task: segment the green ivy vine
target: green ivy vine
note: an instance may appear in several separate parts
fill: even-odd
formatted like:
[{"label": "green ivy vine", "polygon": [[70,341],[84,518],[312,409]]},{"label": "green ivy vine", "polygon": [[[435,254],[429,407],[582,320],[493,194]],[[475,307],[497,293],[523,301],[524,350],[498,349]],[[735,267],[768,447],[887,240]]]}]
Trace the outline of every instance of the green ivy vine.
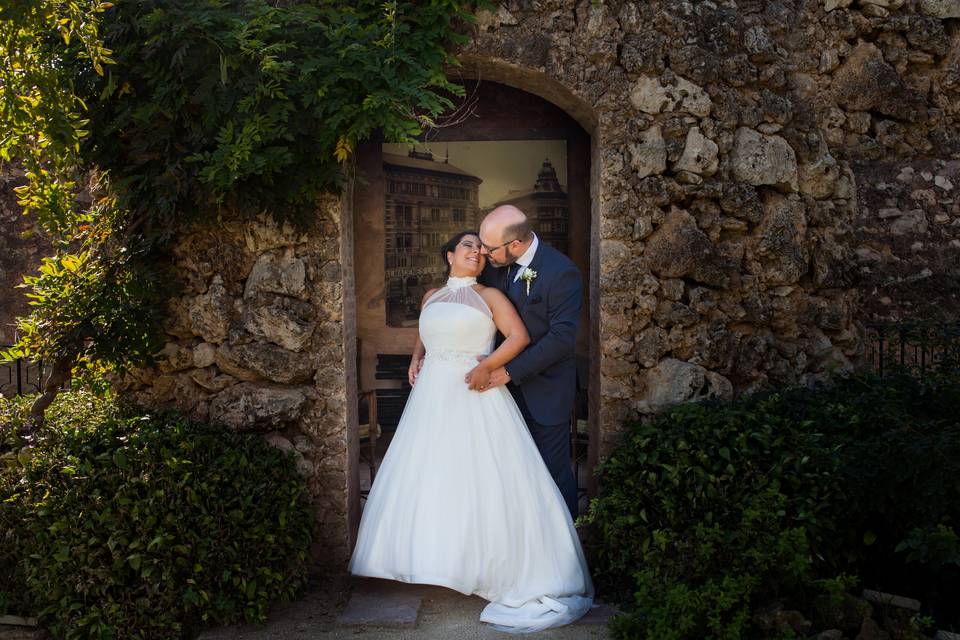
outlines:
[{"label": "green ivy vine", "polygon": [[18,322],[20,341],[4,356],[42,358],[54,366],[34,413],[35,421],[75,369],[119,370],[149,361],[160,348],[158,326],[169,289],[170,244],[187,226],[264,213],[302,228],[310,226],[318,193],[339,190],[356,144],[378,131],[389,141],[411,142],[463,93],[445,74],[457,62],[452,51],[467,40],[463,26],[473,19],[472,7],[461,1],[316,0],[312,2],[253,0],[124,0],[115,4],[98,0],[14,0],[0,8],[0,159],[24,166],[28,182],[17,191],[21,204],[54,240],[57,252],[22,284],[30,289],[32,313]]}]

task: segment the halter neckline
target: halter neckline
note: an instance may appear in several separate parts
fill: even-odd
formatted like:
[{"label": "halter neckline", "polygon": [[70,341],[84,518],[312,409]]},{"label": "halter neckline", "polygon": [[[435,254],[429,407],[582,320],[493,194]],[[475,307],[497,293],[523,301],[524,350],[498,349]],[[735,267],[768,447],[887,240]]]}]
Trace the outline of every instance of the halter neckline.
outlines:
[{"label": "halter neckline", "polygon": [[477,283],[477,277],[456,277],[450,276],[447,281],[447,287],[453,290],[455,290],[473,285]]}]

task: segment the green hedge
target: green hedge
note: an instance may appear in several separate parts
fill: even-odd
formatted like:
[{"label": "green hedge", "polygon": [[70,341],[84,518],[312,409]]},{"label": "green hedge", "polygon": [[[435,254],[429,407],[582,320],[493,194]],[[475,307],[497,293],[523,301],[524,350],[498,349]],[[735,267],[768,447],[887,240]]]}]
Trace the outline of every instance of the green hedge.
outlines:
[{"label": "green hedge", "polygon": [[802,607],[811,603],[818,579],[853,573],[870,586],[922,598],[936,615],[950,617],[947,598],[960,587],[958,529],[960,522],[960,383],[958,376],[943,375],[922,380],[903,375],[885,378],[851,377],[820,389],[796,389],[728,404],[712,403],[681,406],[651,420],[630,425],[627,439],[600,468],[602,495],[592,503],[587,519],[597,533],[592,567],[602,588],[626,607],[628,613],[615,621],[614,632],[620,638],[742,638],[755,632],[753,617],[760,606],[777,600]]},{"label": "green hedge", "polygon": [[[79,393],[65,393],[51,406],[40,445],[24,465],[11,455],[9,435],[0,438],[8,450],[0,477],[0,603],[9,613],[37,614],[57,638],[181,638],[207,625],[264,620],[272,601],[292,597],[303,584],[314,517],[292,459],[257,438],[189,422],[177,415],[126,408]],[[0,403],[0,432],[9,434],[23,415],[24,403]]]}]

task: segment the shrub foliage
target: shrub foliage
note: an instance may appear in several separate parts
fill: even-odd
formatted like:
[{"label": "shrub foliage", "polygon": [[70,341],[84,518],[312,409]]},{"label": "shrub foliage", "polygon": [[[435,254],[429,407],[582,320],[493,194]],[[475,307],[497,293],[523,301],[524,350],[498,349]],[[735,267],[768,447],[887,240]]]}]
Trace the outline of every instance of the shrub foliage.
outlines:
[{"label": "shrub foliage", "polygon": [[756,609],[775,600],[808,605],[817,581],[844,574],[859,575],[868,586],[919,596],[939,615],[951,616],[948,598],[960,588],[958,529],[960,522],[960,427],[955,408],[960,400],[960,377],[946,374],[920,379],[904,375],[881,379],[852,377],[818,389],[800,389],[724,404],[684,405],[652,420],[632,424],[625,442],[600,469],[602,494],[592,505],[587,519],[597,533],[594,567],[599,582],[627,606],[628,613],[616,621],[615,630],[622,638],[740,638],[752,634]]},{"label": "shrub foliage", "polygon": [[[304,580],[313,519],[303,483],[289,457],[254,436],[235,434],[186,421],[172,413],[151,413],[96,400],[85,394],[71,391],[53,404],[41,444],[28,458],[6,455],[0,482],[0,613],[37,614],[58,638],[180,638],[205,625],[264,620],[271,601],[293,596]],[[3,429],[6,434],[23,416],[24,402],[3,406]]]}]

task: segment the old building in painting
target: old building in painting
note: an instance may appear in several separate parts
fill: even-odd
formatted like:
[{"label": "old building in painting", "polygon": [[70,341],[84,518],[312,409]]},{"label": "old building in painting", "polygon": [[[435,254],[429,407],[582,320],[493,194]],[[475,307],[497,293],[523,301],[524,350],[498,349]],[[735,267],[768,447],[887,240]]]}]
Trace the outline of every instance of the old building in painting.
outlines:
[{"label": "old building in painting", "polygon": [[449,159],[439,161],[429,152],[411,150],[407,156],[383,153],[383,169],[385,188],[384,208],[386,313],[388,325],[393,327],[412,326],[416,324],[421,298],[428,289],[445,280],[446,269],[439,251],[447,239],[460,230],[477,228],[478,222],[478,189],[481,179],[449,163]]},{"label": "old building in painting", "polygon": [[542,240],[564,253],[568,253],[568,234],[569,200],[567,194],[558,179],[557,172],[548,157],[539,169],[534,186],[530,189],[510,192],[499,199],[488,210],[501,205],[509,204],[515,206],[525,212],[537,233]]}]

